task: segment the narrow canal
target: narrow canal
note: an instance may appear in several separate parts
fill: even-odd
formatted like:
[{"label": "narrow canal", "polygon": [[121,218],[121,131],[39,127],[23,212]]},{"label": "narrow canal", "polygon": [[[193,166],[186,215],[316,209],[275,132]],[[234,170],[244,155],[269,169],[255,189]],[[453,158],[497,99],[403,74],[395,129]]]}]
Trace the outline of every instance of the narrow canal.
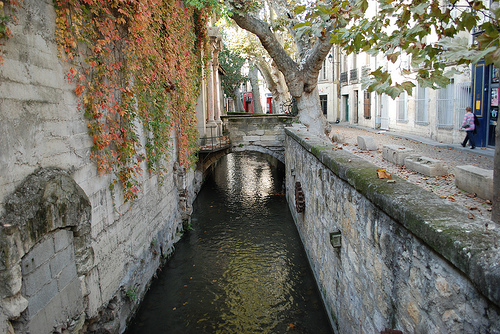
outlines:
[{"label": "narrow canal", "polygon": [[192,228],[176,246],[176,251],[149,290],[127,333],[289,333],[332,333],[326,314],[302,245],[283,193],[284,168],[272,166],[263,155],[256,153],[233,153],[223,158],[205,182],[194,204]]}]

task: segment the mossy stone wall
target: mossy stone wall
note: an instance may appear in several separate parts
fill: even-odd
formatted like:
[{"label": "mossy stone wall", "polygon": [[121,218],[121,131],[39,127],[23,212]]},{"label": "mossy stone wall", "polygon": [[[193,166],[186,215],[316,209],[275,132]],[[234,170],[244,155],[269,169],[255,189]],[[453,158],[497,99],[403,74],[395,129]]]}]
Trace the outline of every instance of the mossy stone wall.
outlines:
[{"label": "mossy stone wall", "polygon": [[[288,201],[336,333],[378,333],[386,328],[397,329],[407,333],[500,333],[500,273],[499,230],[492,222],[479,219],[469,220],[466,210],[402,179],[394,178],[392,183],[377,177],[376,166],[347,152],[340,150],[309,133],[306,128],[286,128],[286,180]],[[297,214],[295,207],[295,182],[300,182],[305,196],[305,211]],[[335,249],[330,242],[330,234],[337,231],[341,232],[341,247]]]}]

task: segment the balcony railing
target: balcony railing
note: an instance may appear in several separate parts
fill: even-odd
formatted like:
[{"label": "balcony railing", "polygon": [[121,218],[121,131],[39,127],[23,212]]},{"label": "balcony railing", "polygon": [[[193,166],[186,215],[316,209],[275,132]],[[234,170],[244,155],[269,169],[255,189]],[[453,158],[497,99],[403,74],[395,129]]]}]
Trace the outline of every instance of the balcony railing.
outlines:
[{"label": "balcony railing", "polygon": [[350,70],[350,77],[349,79],[352,83],[352,81],[357,81],[358,79],[358,69],[356,68]]},{"label": "balcony railing", "polygon": [[370,66],[363,66],[362,69],[362,78],[366,78],[369,77],[371,70]]},{"label": "balcony railing", "polygon": [[[227,148],[231,146],[230,140],[228,134],[222,135],[221,136],[213,135],[212,134],[209,136],[200,138],[200,148],[199,152],[202,153],[208,153],[221,150]],[[212,131],[212,127],[210,130]]]},{"label": "balcony railing", "polygon": [[343,83],[347,83],[348,81],[348,73],[346,72],[342,72],[340,75],[340,82]]}]

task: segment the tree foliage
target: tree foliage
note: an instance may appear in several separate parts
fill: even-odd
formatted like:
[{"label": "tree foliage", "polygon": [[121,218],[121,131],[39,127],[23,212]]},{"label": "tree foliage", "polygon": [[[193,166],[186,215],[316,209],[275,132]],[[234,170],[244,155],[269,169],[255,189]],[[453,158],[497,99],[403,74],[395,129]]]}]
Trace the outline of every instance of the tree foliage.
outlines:
[{"label": "tree foliage", "polygon": [[[8,39],[12,36],[11,30],[9,29],[8,24],[16,21],[16,17],[15,14],[17,10],[20,6],[20,0],[5,0],[0,2],[0,47],[4,45],[3,42]],[[3,65],[3,59],[1,47],[0,49],[0,65]]]},{"label": "tree foliage", "polygon": [[[406,80],[402,82],[394,82],[393,77],[389,71],[380,67],[374,70],[369,78],[364,84],[368,90],[387,94],[394,98],[404,91],[411,93],[414,86],[414,81],[418,81],[421,87],[445,87],[456,72],[456,67],[450,68],[449,65],[467,65],[483,59],[489,64],[500,66],[500,57],[498,23],[500,12],[498,8],[487,8],[483,1],[462,1],[452,0],[444,4],[440,1],[417,0],[413,1],[397,0],[379,0],[375,1],[357,0],[354,5],[346,7],[344,14],[345,20],[333,33],[331,41],[339,46],[347,53],[365,52],[371,55],[382,54],[389,62],[396,63],[402,55],[409,55],[411,59],[411,68],[402,68],[402,73]],[[370,5],[378,7],[375,15],[369,17],[365,14]],[[470,43],[469,37],[474,32],[477,43]],[[333,7],[329,12],[335,15],[336,11]]]},{"label": "tree foliage", "polygon": [[236,53],[229,50],[224,46],[223,50],[219,54],[219,60],[220,64],[226,72],[224,76],[222,76],[222,84],[225,95],[232,97],[234,99],[241,98],[234,95],[235,88],[248,79],[248,77],[242,73],[242,68],[246,61],[245,59]]},{"label": "tree foliage", "polygon": [[[236,26],[228,20],[219,20],[218,25],[223,28],[224,38],[224,42],[228,49],[246,59],[250,62],[256,65],[263,76],[267,87],[273,95],[273,103],[278,106],[290,98],[283,75],[278,69],[276,64],[271,58],[263,47],[258,38],[253,34]],[[267,20],[273,27],[274,34],[288,54],[292,55],[292,57],[296,57],[296,48],[292,38],[286,29],[281,28],[277,28],[278,24],[271,20],[272,15],[267,15]],[[281,23],[284,20],[276,20]]]},{"label": "tree foliage", "polygon": [[[188,167],[194,163],[197,146],[196,113],[195,108],[201,81],[202,51],[206,44],[206,13],[184,6],[182,2],[163,0],[139,0],[117,1],[95,0],[55,0],[56,14],[56,39],[62,55],[72,65],[67,79],[76,82],[75,94],[81,99],[80,107],[88,120],[88,128],[93,144],[90,158],[97,163],[98,172],[102,174],[111,173],[115,176],[111,189],[116,183],[122,186],[125,201],[135,198],[140,187],[138,176],[142,171],[141,164],[145,159],[148,170],[162,177],[165,172],[165,160],[169,158],[172,133],[176,137],[178,152],[177,158],[181,165]],[[141,141],[141,133],[145,134],[145,143]]]}]

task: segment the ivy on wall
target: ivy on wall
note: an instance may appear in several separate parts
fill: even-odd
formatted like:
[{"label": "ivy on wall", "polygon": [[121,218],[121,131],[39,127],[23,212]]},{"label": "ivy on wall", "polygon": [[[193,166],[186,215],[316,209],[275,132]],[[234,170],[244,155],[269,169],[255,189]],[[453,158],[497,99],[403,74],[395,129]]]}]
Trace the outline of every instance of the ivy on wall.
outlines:
[{"label": "ivy on wall", "polygon": [[[16,20],[15,14],[16,10],[20,7],[20,0],[4,0],[0,2],[0,47],[4,46],[4,41],[11,37],[12,34],[8,26],[9,22],[15,22]],[[3,55],[3,51],[4,50],[0,49],[0,65],[2,65],[4,60]]]},{"label": "ivy on wall", "polygon": [[90,159],[96,162],[99,174],[111,173],[115,176],[111,188],[120,183],[125,201],[136,198],[140,187],[138,176],[142,173],[141,166],[145,160],[149,172],[157,173],[162,180],[166,172],[165,163],[173,146],[171,134],[175,134],[178,150],[177,159],[182,166],[189,167],[195,163],[197,150],[196,105],[200,86],[203,60],[201,56],[206,46],[206,22],[208,11],[187,6],[176,0],[54,0],[56,11],[56,38],[61,56],[72,65],[67,78],[76,82],[75,94],[82,100],[79,107],[87,118],[89,133],[93,141]]}]

